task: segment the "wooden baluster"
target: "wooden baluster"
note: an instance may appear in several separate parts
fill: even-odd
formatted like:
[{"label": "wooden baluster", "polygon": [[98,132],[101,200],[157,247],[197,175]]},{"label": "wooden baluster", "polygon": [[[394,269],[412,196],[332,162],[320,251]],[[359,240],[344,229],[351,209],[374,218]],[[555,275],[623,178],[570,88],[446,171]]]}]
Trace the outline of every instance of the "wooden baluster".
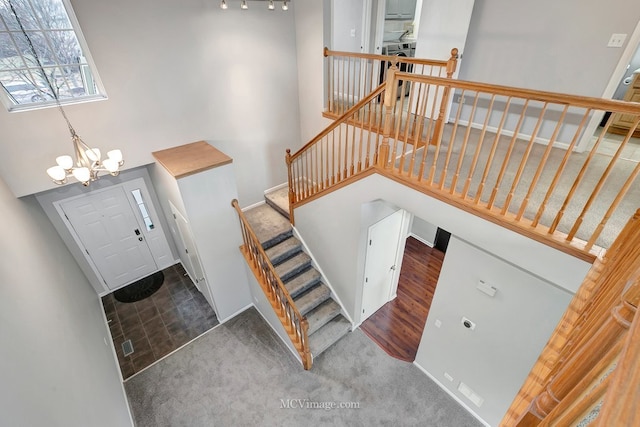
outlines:
[{"label": "wooden baluster", "polygon": [[580,171],[574,181],[570,190],[565,198],[561,207],[553,221],[549,229],[549,234],[554,233],[563,216],[568,204],[570,203],[577,188],[581,182],[592,160],[605,136],[608,132],[608,130],[612,122],[611,118],[615,115],[612,113],[604,128],[591,149]]},{"label": "wooden baluster", "polygon": [[640,416],[637,409],[640,396],[640,371],[637,367],[638,360],[640,360],[640,315],[636,312],[621,356],[612,377],[597,423],[597,427],[622,426],[635,426],[640,425]]},{"label": "wooden baluster", "polygon": [[327,102],[326,104],[329,112],[334,113],[333,99],[331,95],[335,77],[333,70],[334,64],[333,58],[328,56],[328,48],[325,47],[323,50],[324,52],[324,57],[328,59],[326,60],[327,68],[326,76],[327,80]]},{"label": "wooden baluster", "polygon": [[604,185],[614,166],[633,134],[633,132],[638,126],[640,122],[640,116],[637,116],[634,122],[622,143],[619,146],[602,175],[584,206],[580,214],[566,238],[567,241],[571,241],[580,227],[586,214]]},{"label": "wooden baluster", "polygon": [[398,165],[398,171],[401,175],[404,168],[404,164],[406,157],[407,147],[411,138],[413,142],[414,152],[416,148],[416,140],[414,131],[409,129],[413,126],[409,123],[415,121],[415,114],[411,114],[410,108],[414,102],[415,86],[418,82],[413,82],[409,95],[408,105],[409,107],[407,111],[405,122],[403,140],[402,148],[400,158]]},{"label": "wooden baluster", "polygon": [[621,339],[633,320],[637,306],[640,301],[640,285],[637,280],[623,294],[618,305],[614,307],[605,324],[592,335],[585,345],[580,348],[571,359],[564,362],[562,368],[550,381],[543,392],[532,401],[528,413],[523,416],[516,427],[537,426],[578,384],[583,378],[587,377],[592,367],[605,357],[609,351]]},{"label": "wooden baluster", "polygon": [[468,143],[474,117],[476,112],[479,99],[480,92],[476,92],[466,131],[459,154],[458,159],[456,170],[455,170],[450,189],[449,188],[449,193],[453,195],[456,191],[457,182],[460,174],[463,163],[466,150]]},{"label": "wooden baluster", "polygon": [[510,162],[511,155],[515,146],[521,127],[524,121],[530,100],[526,99],[524,105],[508,147],[507,152],[505,156],[499,173],[497,178],[489,200],[487,205],[487,209],[491,209],[493,206],[505,173],[507,169]]},{"label": "wooden baluster", "polygon": [[355,172],[355,166],[356,162],[355,158],[356,154],[356,129],[357,125],[356,123],[358,119],[356,114],[354,117],[354,123],[351,127],[352,129],[352,133],[351,140],[352,138],[351,151],[351,158],[349,164],[349,176],[353,176]]},{"label": "wooden baluster", "polygon": [[478,139],[472,160],[462,192],[461,196],[464,200],[467,196],[480,154],[484,141],[489,120],[493,111],[493,106],[495,101],[496,95],[492,93],[487,111],[485,115],[485,119],[482,128],[481,133]]},{"label": "wooden baluster", "polygon": [[494,158],[504,126],[512,100],[512,97],[508,97],[501,118],[499,125],[494,138],[482,176],[480,183],[476,191],[476,195],[474,199],[474,204],[479,204],[486,182],[490,170],[493,163]]},{"label": "wooden baluster", "polygon": [[[415,127],[414,134],[414,148],[411,154],[408,170],[408,177],[411,178],[414,172],[417,149],[421,146],[427,148],[425,144],[422,143],[422,137],[424,126],[424,122],[426,119],[427,113],[428,101],[432,88],[433,87],[436,92],[438,87],[427,83],[426,86],[423,97],[418,99],[416,106],[417,120],[416,122],[414,118]],[[423,83],[419,89],[422,89]]]},{"label": "wooden baluster", "polygon": [[548,159],[566,116],[569,106],[567,103],[564,107],[560,117],[557,121],[554,131],[540,160],[539,161],[537,169],[531,182],[528,190],[520,206],[519,212],[516,216],[516,221],[520,221],[525,212],[531,196],[536,186]]},{"label": "wooden baluster", "polygon": [[507,212],[516,190],[527,163],[532,148],[540,128],[544,120],[544,116],[548,107],[548,102],[545,102],[538,118],[536,125],[521,159],[518,169],[515,176],[509,193],[508,194],[501,212],[504,216]]},{"label": "wooden baluster", "polygon": [[[429,146],[432,145],[434,136],[438,139],[441,139],[443,127],[438,129],[437,120],[433,120],[433,115],[436,110],[438,96],[441,86],[436,85],[435,88],[430,111],[428,121],[428,125],[425,134],[425,141],[421,144],[424,148],[419,170],[418,175],[418,180],[422,181],[424,174],[425,167]],[[432,172],[435,173],[434,165],[436,164],[439,155],[438,151],[440,146],[438,141],[434,150],[434,158],[432,162],[432,167],[428,179],[431,185],[433,178]],[[441,102],[447,102],[444,98],[448,92],[444,87]],[[422,138],[422,130],[420,133],[420,138]]]},{"label": "wooden baluster", "polygon": [[592,109],[588,108],[585,112],[581,121],[569,145],[566,150],[565,154],[559,165],[552,181],[548,188],[547,192],[532,222],[532,227],[537,227],[540,219],[545,210],[549,200],[559,181],[562,175],[575,146],[581,135],[585,125],[592,112]]},{"label": "wooden baluster", "polygon": [[361,114],[359,118],[358,126],[360,130],[360,135],[358,139],[358,147],[357,162],[356,171],[361,173],[362,168],[363,146],[364,134],[366,114]]},{"label": "wooden baluster", "polygon": [[384,168],[388,168],[389,158],[389,137],[391,134],[392,129],[393,113],[396,100],[397,87],[395,75],[397,69],[396,65],[397,59],[387,71],[385,94],[384,100],[385,112],[382,143],[381,144],[378,151],[378,166]]},{"label": "wooden baluster", "polygon": [[465,91],[466,90],[462,89],[460,100],[453,127],[447,152],[444,163],[439,184],[439,189],[445,189],[446,178],[451,157],[452,157],[453,149],[455,145],[457,132],[460,121],[461,114],[464,105],[462,101],[465,99]]},{"label": "wooden baluster", "polygon": [[[428,181],[430,186],[433,185],[440,148],[444,131],[444,126],[442,121],[439,126],[437,120],[435,123],[433,135],[430,141],[430,145],[435,145],[434,156],[429,174]],[[444,86],[439,117],[444,117],[445,109],[449,104],[449,99],[451,95],[451,87],[447,85]],[[427,135],[431,135],[431,125],[434,121],[430,119],[429,127]],[[424,160],[421,168],[420,177],[422,177],[422,172],[424,165]],[[425,144],[425,160],[427,147]],[[437,96],[434,100],[434,107],[435,103]],[[434,140],[436,144],[433,144]]]}]

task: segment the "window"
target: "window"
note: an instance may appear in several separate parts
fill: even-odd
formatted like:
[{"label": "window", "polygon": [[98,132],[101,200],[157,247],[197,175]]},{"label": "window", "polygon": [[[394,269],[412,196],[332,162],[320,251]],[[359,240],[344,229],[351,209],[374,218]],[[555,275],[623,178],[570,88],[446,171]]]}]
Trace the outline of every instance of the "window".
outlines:
[{"label": "window", "polygon": [[49,105],[56,105],[56,98],[62,103],[70,103],[92,99],[105,99],[104,93],[91,63],[89,54],[70,6],[67,0],[0,0],[0,97],[9,110],[18,110]]}]

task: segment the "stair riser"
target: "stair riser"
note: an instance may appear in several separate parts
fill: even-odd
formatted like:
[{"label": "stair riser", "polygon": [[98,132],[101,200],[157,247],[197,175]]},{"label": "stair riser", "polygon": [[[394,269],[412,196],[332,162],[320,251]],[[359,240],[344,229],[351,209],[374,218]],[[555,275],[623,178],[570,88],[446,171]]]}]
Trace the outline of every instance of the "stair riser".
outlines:
[{"label": "stair riser", "polygon": [[282,273],[280,277],[283,282],[285,282],[291,279],[304,271],[309,268],[311,264],[310,262],[305,262],[307,263],[299,264],[294,268]]},{"label": "stair riser", "polygon": [[268,249],[289,238],[293,235],[293,230],[290,230],[285,233],[280,234],[262,243],[263,249]]},{"label": "stair riser", "polygon": [[317,277],[317,278],[306,283],[300,288],[295,291],[294,293],[290,292],[291,297],[294,299],[308,290],[320,283],[321,277]]},{"label": "stair riser", "polygon": [[289,214],[289,212],[283,209],[275,203],[269,199],[267,197],[265,200],[267,204],[277,211],[286,218],[289,219],[290,219]]},{"label": "stair riser", "polygon": [[330,298],[330,292],[326,292],[319,296],[315,299],[309,302],[305,303],[297,303],[299,302],[294,300],[300,312],[304,316],[312,310]]},{"label": "stair riser", "polygon": [[301,246],[296,246],[298,247],[293,248],[282,254],[277,256],[270,259],[272,265],[276,266],[280,264],[290,258],[302,251]]}]

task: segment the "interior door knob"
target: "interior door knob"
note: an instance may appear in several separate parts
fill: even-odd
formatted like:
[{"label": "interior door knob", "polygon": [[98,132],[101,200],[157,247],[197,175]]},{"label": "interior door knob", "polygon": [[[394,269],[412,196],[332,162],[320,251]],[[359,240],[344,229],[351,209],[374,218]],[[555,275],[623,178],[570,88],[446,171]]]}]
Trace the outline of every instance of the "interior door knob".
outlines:
[{"label": "interior door knob", "polygon": [[143,238],[141,237],[138,238],[139,241],[143,241]]}]

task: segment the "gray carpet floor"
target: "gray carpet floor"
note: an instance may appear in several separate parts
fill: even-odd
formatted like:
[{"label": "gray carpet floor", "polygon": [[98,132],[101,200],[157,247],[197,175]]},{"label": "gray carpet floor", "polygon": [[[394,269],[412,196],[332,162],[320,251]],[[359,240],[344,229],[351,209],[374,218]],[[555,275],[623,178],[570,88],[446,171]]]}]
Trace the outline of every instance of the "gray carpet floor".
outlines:
[{"label": "gray carpet floor", "polygon": [[[304,371],[253,307],[207,333],[183,348],[125,382],[125,387],[137,427],[190,426],[376,426],[380,425],[461,427],[482,426],[415,366],[390,357],[359,330],[352,332],[316,359],[312,371]],[[315,409],[325,402],[357,402],[358,409]]]}]

